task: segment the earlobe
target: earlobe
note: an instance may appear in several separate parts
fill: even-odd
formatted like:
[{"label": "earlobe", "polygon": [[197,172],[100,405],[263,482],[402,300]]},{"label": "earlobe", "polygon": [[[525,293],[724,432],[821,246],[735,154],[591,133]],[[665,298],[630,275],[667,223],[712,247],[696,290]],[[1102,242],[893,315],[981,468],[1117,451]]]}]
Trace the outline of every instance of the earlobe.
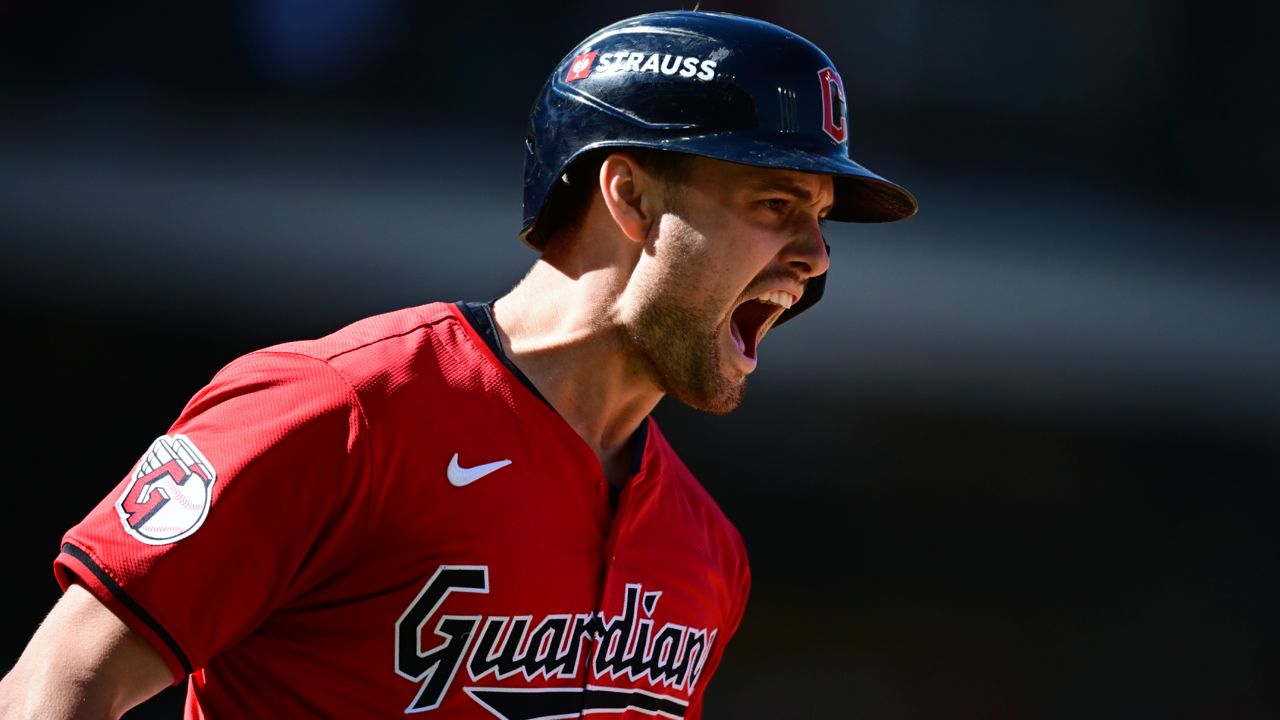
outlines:
[{"label": "earlobe", "polygon": [[631,156],[620,153],[610,154],[602,163],[598,180],[602,196],[609,213],[622,233],[635,242],[642,243],[648,239],[651,227],[657,216],[656,210],[652,205],[654,181]]}]

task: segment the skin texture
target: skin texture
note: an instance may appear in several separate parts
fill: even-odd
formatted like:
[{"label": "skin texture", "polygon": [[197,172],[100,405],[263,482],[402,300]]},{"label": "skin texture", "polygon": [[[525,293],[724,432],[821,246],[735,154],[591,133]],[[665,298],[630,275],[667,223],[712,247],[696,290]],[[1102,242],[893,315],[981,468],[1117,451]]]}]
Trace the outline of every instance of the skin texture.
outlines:
[{"label": "skin texture", "polygon": [[78,585],[72,585],[55,605],[36,632],[15,666],[0,682],[0,718],[116,718],[173,683],[174,679],[161,657],[140,635],[131,630],[94,597]]},{"label": "skin texture", "polygon": [[[738,406],[756,359],[741,353],[731,325],[736,307],[769,291],[784,291],[798,298],[807,279],[827,271],[828,261],[819,223],[833,201],[830,177],[698,159],[675,186],[660,182],[626,153],[615,153],[601,163],[597,192],[581,224],[549,240],[546,250],[522,281],[495,304],[495,319],[506,352],[598,456],[605,476],[618,485],[627,478],[628,443],[640,424],[666,394],[709,412],[724,413]],[[157,651],[86,591],[73,584],[54,607],[13,668],[0,682],[0,718],[117,718],[175,681]]]}]

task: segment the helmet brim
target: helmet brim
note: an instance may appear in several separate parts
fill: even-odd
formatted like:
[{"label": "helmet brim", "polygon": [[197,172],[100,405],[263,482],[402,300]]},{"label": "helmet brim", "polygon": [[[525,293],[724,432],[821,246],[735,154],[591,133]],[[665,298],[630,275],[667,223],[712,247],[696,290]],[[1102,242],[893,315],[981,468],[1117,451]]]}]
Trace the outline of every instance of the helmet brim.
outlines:
[{"label": "helmet brim", "polygon": [[844,222],[873,223],[893,222],[911,217],[919,210],[915,196],[903,187],[871,171],[850,159],[782,145],[775,140],[748,138],[738,131],[730,144],[717,134],[699,137],[681,138],[677,142],[603,141],[586,146],[573,158],[589,151],[611,147],[643,147],[678,152],[768,169],[786,169],[833,176],[835,200],[828,220]]}]

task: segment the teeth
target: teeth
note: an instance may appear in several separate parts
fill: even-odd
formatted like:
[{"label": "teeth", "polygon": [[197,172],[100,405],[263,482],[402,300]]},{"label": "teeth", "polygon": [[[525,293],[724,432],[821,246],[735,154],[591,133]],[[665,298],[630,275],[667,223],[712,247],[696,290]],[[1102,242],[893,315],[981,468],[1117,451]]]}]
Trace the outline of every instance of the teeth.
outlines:
[{"label": "teeth", "polygon": [[794,303],[796,298],[787,292],[781,291],[772,291],[761,295],[756,298],[757,301],[764,303],[776,305],[789,309]]}]

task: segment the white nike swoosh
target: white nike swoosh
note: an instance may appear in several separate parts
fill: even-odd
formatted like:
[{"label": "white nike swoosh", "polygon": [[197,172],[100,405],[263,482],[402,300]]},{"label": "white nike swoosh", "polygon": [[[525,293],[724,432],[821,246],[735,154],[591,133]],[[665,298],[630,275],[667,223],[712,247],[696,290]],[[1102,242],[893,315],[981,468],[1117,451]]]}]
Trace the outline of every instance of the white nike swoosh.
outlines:
[{"label": "white nike swoosh", "polygon": [[463,487],[472,483],[497,470],[512,464],[511,460],[505,459],[468,468],[461,467],[458,463],[459,454],[455,453],[450,462],[447,472],[449,482],[456,487]]}]

